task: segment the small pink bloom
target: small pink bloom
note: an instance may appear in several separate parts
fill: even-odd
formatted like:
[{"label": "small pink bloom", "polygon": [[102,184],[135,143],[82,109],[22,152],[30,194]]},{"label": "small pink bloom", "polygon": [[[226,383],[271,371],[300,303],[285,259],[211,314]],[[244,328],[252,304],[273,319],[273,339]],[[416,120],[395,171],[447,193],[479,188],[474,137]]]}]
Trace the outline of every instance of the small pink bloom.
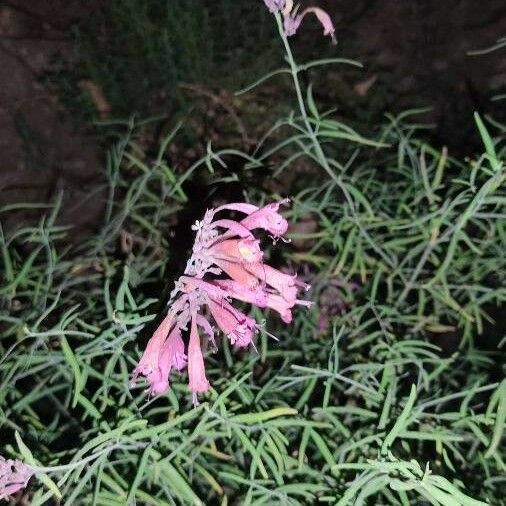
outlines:
[{"label": "small pink bloom", "polygon": [[263,228],[277,238],[285,233],[288,227],[287,221],[278,212],[280,206],[290,201],[287,198],[280,201],[268,204],[260,208],[251,204],[237,203],[227,204],[217,209],[217,211],[225,209],[238,211],[248,215],[247,217],[241,220],[240,224],[250,231],[259,228]]},{"label": "small pink bloom", "polygon": [[280,205],[289,201],[289,199],[285,199],[275,203],[271,203],[255,211],[241,221],[242,224],[251,230],[258,228],[263,228],[275,237],[279,237],[286,233],[288,226],[288,222],[278,212]]},{"label": "small pink bloom", "polygon": [[150,384],[150,391],[154,391],[158,392],[163,381],[162,377],[162,373],[159,366],[162,350],[167,336],[173,324],[173,313],[169,312],[150,339],[142,356],[132,375],[132,384],[134,384],[139,374],[145,376]]},{"label": "small pink bloom", "polygon": [[208,305],[212,315],[217,324],[233,345],[240,347],[248,346],[251,343],[254,331],[256,327],[256,323],[254,319],[245,315],[240,311],[234,308],[231,304],[224,300],[218,301],[209,298]]},{"label": "small pink bloom", "polygon": [[297,31],[302,21],[303,17],[301,14],[293,16],[289,14],[289,15],[284,16],[283,21],[284,28],[286,36],[294,36]]},{"label": "small pink bloom", "polygon": [[320,8],[316,7],[309,7],[303,11],[302,16],[304,16],[308,13],[313,13],[317,18],[321,24],[324,30],[324,36],[329,35],[334,43],[336,43],[335,34],[335,29],[331,19],[327,12],[326,12]]},{"label": "small pink bloom", "polygon": [[266,5],[271,13],[274,13],[279,11],[283,9],[285,4],[285,0],[264,0],[265,5]]},{"label": "small pink bloom", "polygon": [[329,35],[331,38],[333,43],[336,44],[335,33],[335,29],[331,19],[327,12],[320,8],[316,7],[307,8],[299,14],[291,14],[287,8],[283,12],[283,17],[284,29],[287,36],[293,36],[297,31],[303,19],[307,14],[311,13],[315,15],[322,26],[324,30],[324,35]]},{"label": "small pink bloom", "polygon": [[34,473],[29,466],[28,466],[19,460],[6,459],[0,455],[0,499],[4,499],[27,486],[29,480]]},{"label": "small pink bloom", "polygon": [[209,390],[210,386],[206,376],[203,356],[200,344],[200,340],[197,329],[196,318],[192,318],[189,342],[188,347],[188,363],[189,389],[194,393],[194,405],[198,402],[195,394]]}]

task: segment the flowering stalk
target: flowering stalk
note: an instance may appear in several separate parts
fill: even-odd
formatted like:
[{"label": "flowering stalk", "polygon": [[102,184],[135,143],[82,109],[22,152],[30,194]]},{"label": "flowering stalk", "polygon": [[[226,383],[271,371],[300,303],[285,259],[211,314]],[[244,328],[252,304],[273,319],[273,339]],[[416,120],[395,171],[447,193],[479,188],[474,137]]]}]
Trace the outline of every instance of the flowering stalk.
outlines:
[{"label": "flowering stalk", "polygon": [[285,30],[284,23],[279,13],[275,13],[276,20],[280,36],[283,42],[293,82],[299,108],[304,124],[306,131],[314,149],[316,158],[318,162],[331,177],[332,179],[336,179],[334,172],[331,168],[325,155],[315,132],[311,124],[307,113],[298,75],[299,73],[299,67],[294,59],[288,39],[288,36]]},{"label": "flowering stalk", "polygon": [[[259,241],[252,232],[261,228],[269,233],[276,242],[287,231],[288,224],[278,211],[280,206],[287,203],[287,199],[260,207],[245,203],[233,203],[207,210],[202,221],[197,221],[192,228],[196,234],[191,256],[187,263],[184,273],[177,281],[171,294],[169,311],[149,341],[143,355],[133,372],[132,386],[139,375],[145,376],[149,384],[149,392],[158,394],[168,390],[170,370],[188,368],[189,388],[193,395],[193,402],[197,405],[197,394],[208,390],[210,386],[206,373],[201,344],[201,333],[207,334],[207,339],[215,345],[213,321],[235,348],[248,347],[259,327],[255,320],[234,307],[231,302],[235,299],[263,308],[270,308],[278,312],[284,323],[290,323],[294,304],[309,306],[310,302],[296,298],[298,290],[310,288],[305,283],[264,263]],[[224,211],[234,211],[244,216],[239,221],[223,217]],[[189,332],[189,340],[185,350],[182,332]]]},{"label": "flowering stalk", "polygon": [[307,8],[297,15],[298,7],[294,8],[293,0],[263,0],[270,11],[275,17],[279,33],[283,43],[286,55],[286,59],[289,65],[299,108],[304,124],[305,129],[313,147],[316,160],[343,191],[347,196],[347,191],[343,186],[341,180],[337,178],[334,172],[330,166],[321,146],[316,133],[312,126],[308,116],[302,92],[298,74],[300,69],[294,59],[288,39],[288,37],[294,35],[298,29],[305,15],[309,13],[314,13],[324,28],[324,35],[330,35],[334,43],[335,41],[335,30],[329,15],[321,9],[316,7],[311,7]]}]

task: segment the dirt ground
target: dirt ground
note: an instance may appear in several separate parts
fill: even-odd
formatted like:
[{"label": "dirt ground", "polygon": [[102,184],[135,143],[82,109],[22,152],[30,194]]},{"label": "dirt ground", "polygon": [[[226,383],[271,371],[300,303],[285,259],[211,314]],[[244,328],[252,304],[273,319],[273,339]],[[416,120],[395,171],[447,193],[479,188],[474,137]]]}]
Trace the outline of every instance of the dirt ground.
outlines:
[{"label": "dirt ground", "polygon": [[[101,198],[95,192],[102,179],[102,152],[94,139],[76,131],[68,120],[53,91],[43,85],[44,76],[55,58],[68,58],[72,50],[67,31],[70,25],[93,9],[93,2],[37,0],[31,1],[13,0],[8,2],[0,2],[0,151],[2,163],[0,170],[0,205],[22,202],[44,203],[53,202],[59,192],[63,191],[63,224],[74,224],[76,241],[86,236],[95,226],[100,216]],[[0,218],[6,227],[11,227],[27,219],[37,218],[38,211],[21,215],[17,213],[4,213]]]},{"label": "dirt ground", "polygon": [[[430,105],[434,108],[429,118],[436,124],[436,140],[457,147],[466,144],[468,129],[462,129],[475,109],[500,114],[500,102],[491,102],[490,97],[504,89],[506,82],[506,61],[503,50],[483,56],[469,56],[468,51],[492,46],[498,38],[506,34],[506,3],[502,0],[452,0],[443,2],[435,0],[322,0],[319,4],[325,6],[336,21],[340,53],[365,62],[365,69],[350,86],[345,87],[343,108],[351,110],[357,106],[367,110],[372,96],[377,103],[373,107],[388,110],[401,110],[408,107]],[[0,0],[0,152],[2,163],[0,170],[0,206],[18,202],[52,202],[59,191],[64,191],[63,222],[74,225],[74,238],[77,242],[91,232],[100,219],[103,199],[99,187],[103,183],[104,167],[103,149],[96,139],[76,128],[53,91],[44,84],[44,76],[56,59],[71,58],[73,48],[67,29],[100,6],[101,1],[53,0]],[[343,91],[328,85],[321,97],[331,103],[343,103]],[[0,218],[5,226],[14,226],[30,216],[5,212]]]}]

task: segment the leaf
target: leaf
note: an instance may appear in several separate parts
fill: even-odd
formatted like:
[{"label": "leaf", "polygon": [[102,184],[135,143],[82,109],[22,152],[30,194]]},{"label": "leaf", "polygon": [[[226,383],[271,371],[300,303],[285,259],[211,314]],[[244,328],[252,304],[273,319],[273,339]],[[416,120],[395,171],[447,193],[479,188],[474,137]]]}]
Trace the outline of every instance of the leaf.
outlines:
[{"label": "leaf", "polygon": [[408,425],[408,420],[415,401],[417,393],[416,386],[412,383],[410,394],[402,411],[400,415],[392,428],[385,438],[381,450],[381,454],[386,454],[389,448],[393,443],[396,438],[400,432],[404,430]]},{"label": "leaf", "polygon": [[62,351],[74,374],[74,393],[72,403],[72,407],[76,407],[80,394],[84,386],[83,376],[82,376],[80,368],[75,355],[69,345],[67,340],[65,336],[62,336],[60,341],[61,345]]},{"label": "leaf", "polygon": [[501,382],[501,383],[498,389],[499,394],[498,405],[492,438],[490,445],[485,454],[485,458],[489,458],[493,456],[499,445],[503,435],[505,427],[506,417],[506,379]]},{"label": "leaf", "polygon": [[308,87],[307,92],[307,97],[306,99],[309,110],[315,119],[318,120],[319,118],[319,114],[316,105],[314,101],[312,90],[312,86],[311,83]]},{"label": "leaf", "polygon": [[275,418],[282,416],[295,415],[299,413],[296,409],[287,407],[280,407],[278,408],[274,408],[270,410],[262,412],[247,414],[242,414],[236,415],[230,418],[231,422],[246,424],[254,424],[263,422],[270,419]]},{"label": "leaf", "polygon": [[[27,464],[36,466],[37,462],[35,460],[32,453],[22,440],[20,435],[18,431],[15,431],[15,437],[18,448],[25,461]],[[45,473],[37,473],[36,475],[37,479],[43,483],[59,500],[62,496],[61,492],[58,487],[50,477]]]},{"label": "leaf", "polygon": [[147,446],[142,454],[138,464],[135,476],[131,483],[126,501],[126,504],[132,504],[134,498],[137,490],[144,476],[144,472],[148,464],[148,460],[150,456],[151,452],[151,445]]}]

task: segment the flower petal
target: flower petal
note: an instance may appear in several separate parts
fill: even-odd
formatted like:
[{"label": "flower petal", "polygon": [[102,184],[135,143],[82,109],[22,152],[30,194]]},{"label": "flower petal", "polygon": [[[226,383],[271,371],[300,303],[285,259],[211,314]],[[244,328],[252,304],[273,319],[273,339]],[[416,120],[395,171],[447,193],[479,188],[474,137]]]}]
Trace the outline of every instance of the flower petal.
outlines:
[{"label": "flower petal", "polygon": [[159,367],[160,357],[166,338],[172,327],[174,319],[173,313],[169,312],[149,340],[144,352],[142,356],[134,370],[132,375],[131,386],[135,385],[135,382],[139,374],[145,376],[148,380],[150,384],[150,389],[159,382],[161,377]]},{"label": "flower petal", "polygon": [[287,203],[290,199],[284,199],[278,202],[268,204],[263,207],[258,209],[250,214],[245,218],[240,223],[251,230],[258,228],[263,228],[275,237],[278,237],[286,233],[288,226],[288,222],[278,212],[280,205]]},{"label": "flower petal", "polygon": [[207,391],[210,387],[209,381],[207,380],[202,352],[200,344],[200,340],[197,329],[196,318],[194,317],[191,324],[190,337],[188,348],[188,364],[189,388],[194,394]]},{"label": "flower petal", "polygon": [[248,346],[251,343],[254,331],[256,327],[256,323],[254,319],[244,314],[240,311],[234,308],[231,304],[224,300],[216,301],[210,298],[208,304],[212,315],[217,324],[233,345],[240,347]]}]

